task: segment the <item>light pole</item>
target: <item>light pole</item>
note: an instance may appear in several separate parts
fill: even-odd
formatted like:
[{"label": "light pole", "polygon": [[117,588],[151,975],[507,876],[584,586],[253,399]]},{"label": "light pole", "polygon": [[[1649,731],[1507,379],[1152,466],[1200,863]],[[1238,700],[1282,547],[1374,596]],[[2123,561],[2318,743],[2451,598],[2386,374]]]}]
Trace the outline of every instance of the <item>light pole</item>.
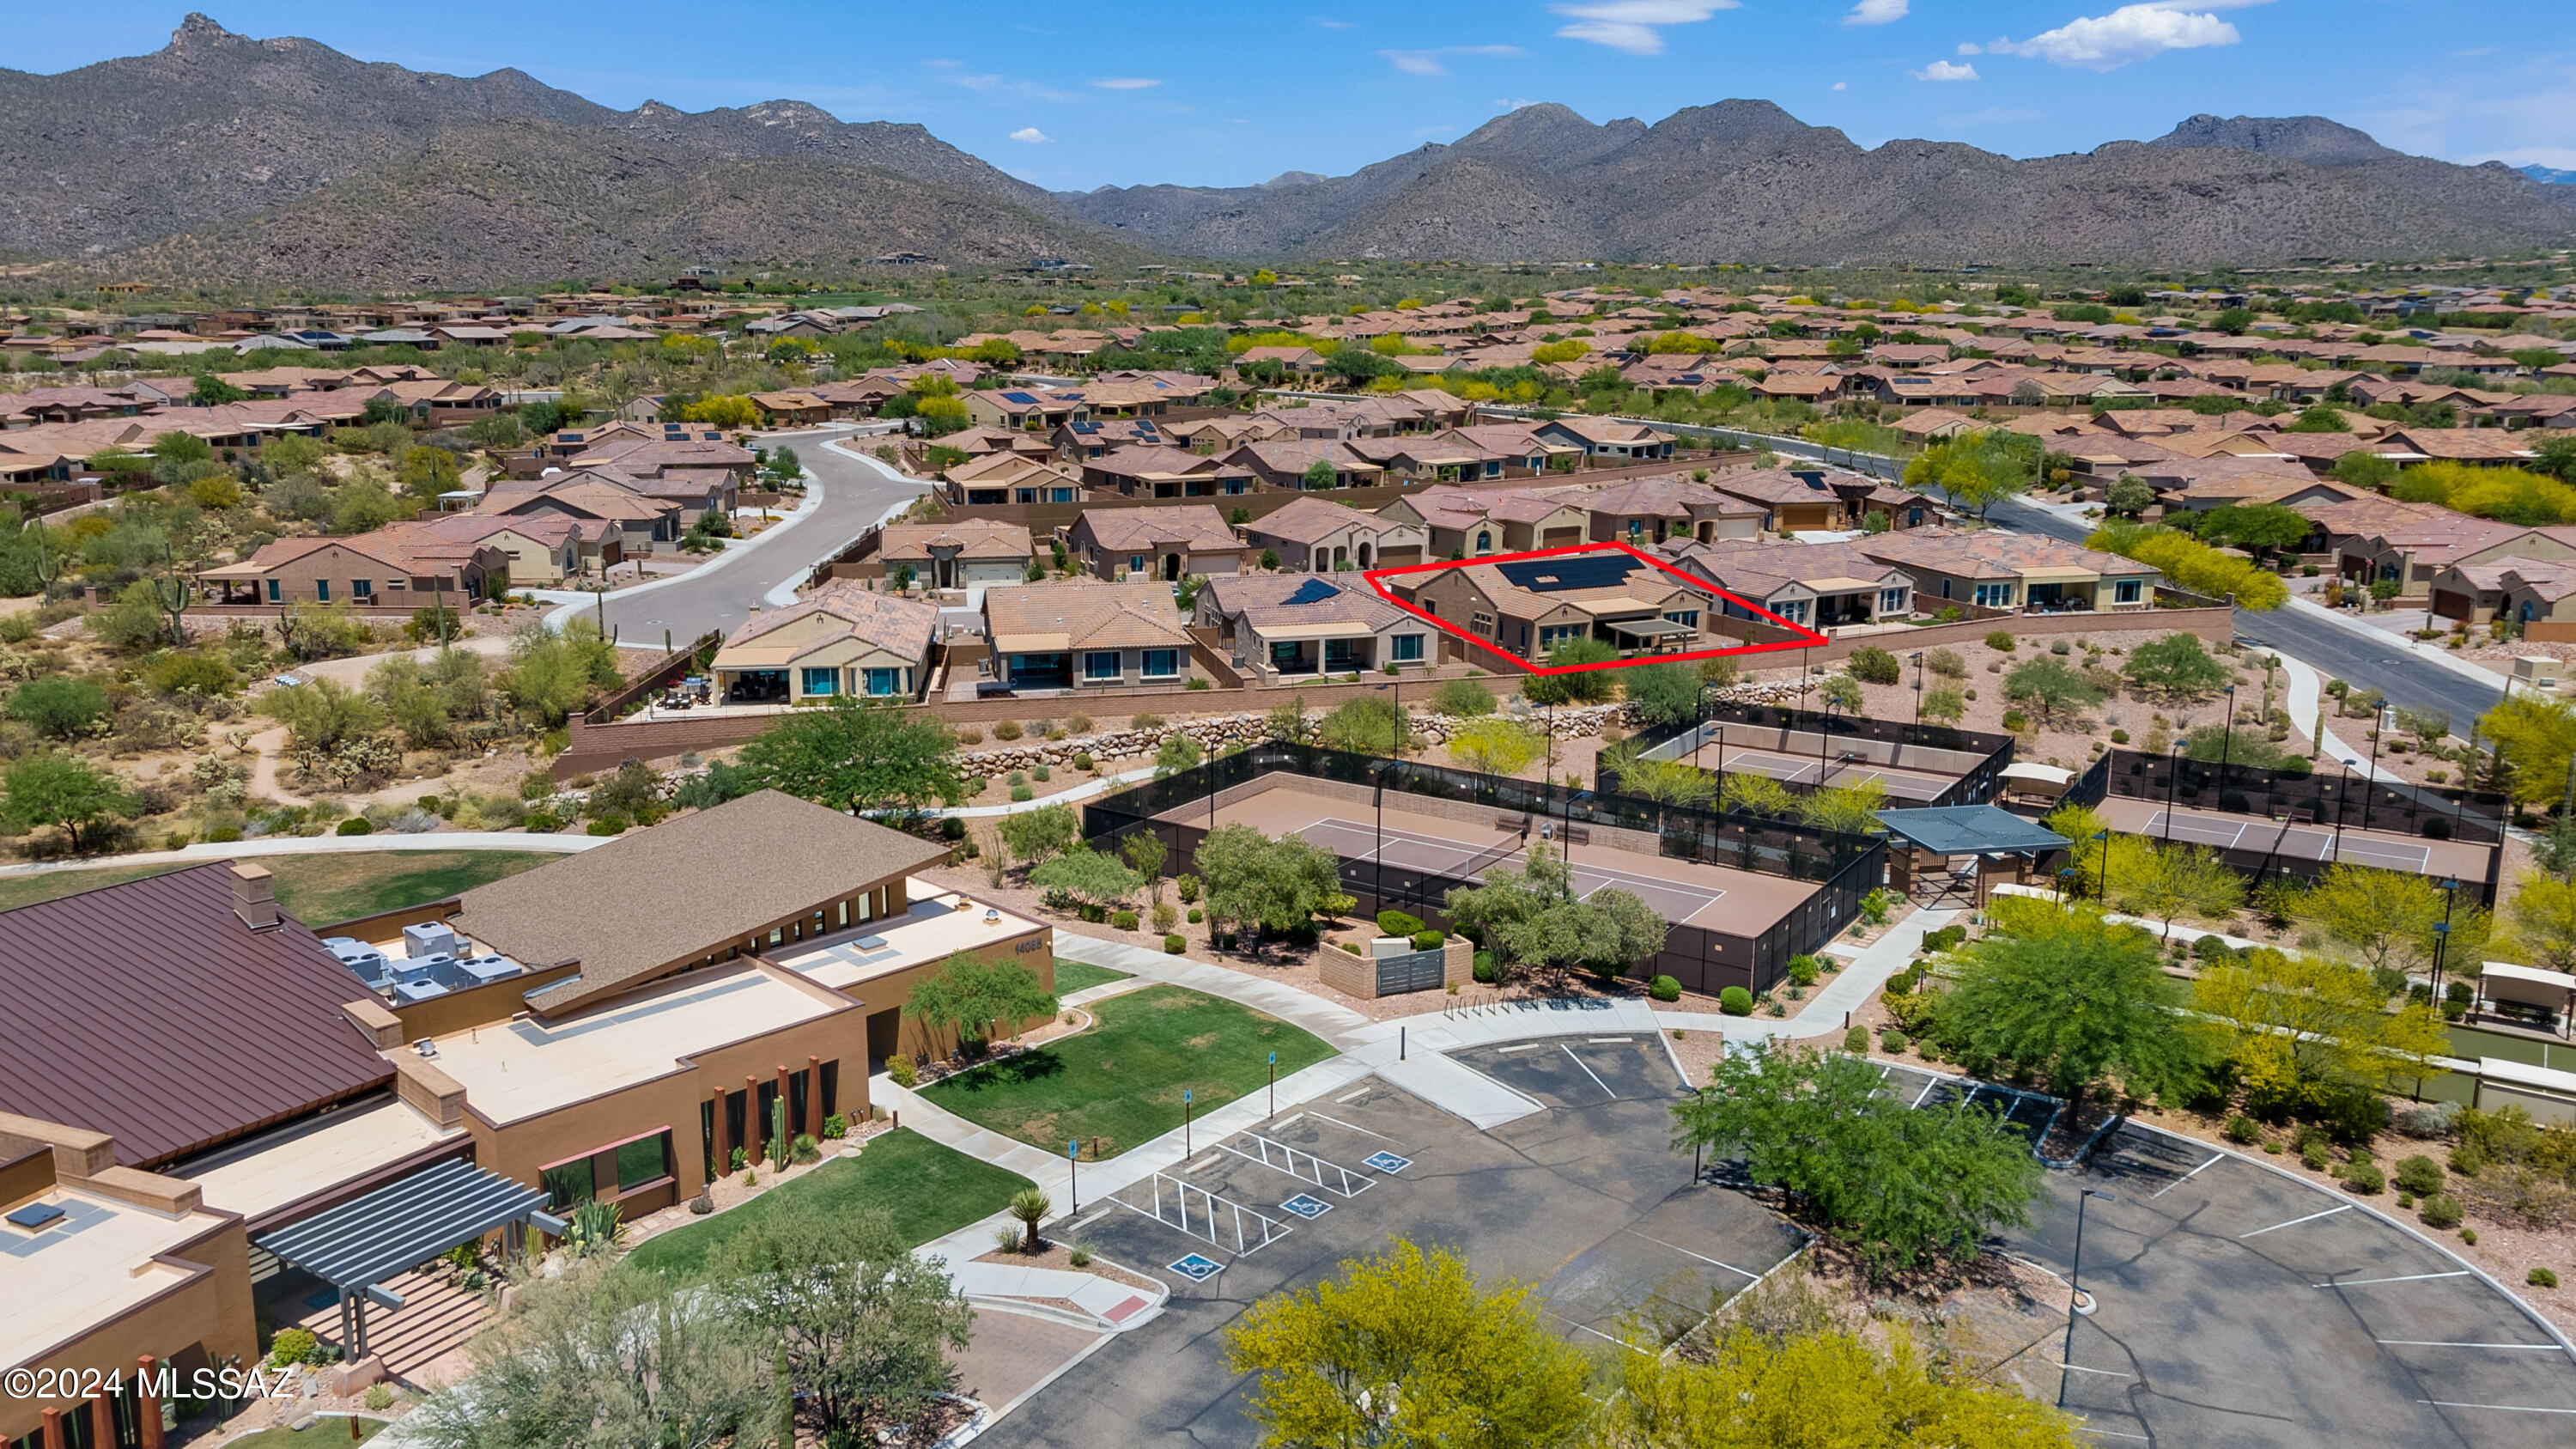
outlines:
[{"label": "light pole", "polygon": [[2070,1301],[2065,1338],[2061,1353],[2061,1381],[2057,1407],[2064,1408],[2068,1376],[2071,1372],[2072,1342],[2079,1302],[2082,1298],[2080,1287],[2080,1267],[2083,1230],[2087,1200],[2098,1197],[2106,1201],[2117,1201],[2113,1194],[2088,1188],[2080,1190],[2077,1228],[2070,1274]]},{"label": "light pole", "polygon": [[2168,807],[2164,815],[2164,844],[2171,845],[2171,829],[2177,802],[2179,751],[2182,745],[2178,742],[2169,749],[2168,760]]},{"label": "light pole", "polygon": [[1193,1155],[1191,1144],[1192,1089],[1184,1087],[1185,1144],[1184,1163]]},{"label": "light pole", "polygon": [[1921,713],[1925,686],[1924,675],[1924,651],[1917,650],[1912,654],[1911,661],[1917,665],[1917,680],[1915,685],[1916,701],[1915,723],[1919,726],[1921,722]]},{"label": "light pole", "polygon": [[1080,1143],[1078,1138],[1068,1141],[1069,1183],[1069,1190],[1072,1202],[1068,1217],[1079,1217],[1078,1161]]},{"label": "light pole", "polygon": [[[2384,704],[2373,713],[2372,744],[2369,770],[2365,782],[2366,792],[2371,784],[2375,784],[2376,760],[2380,745],[2381,737],[2385,732],[2384,723],[2390,711]],[[2370,828],[2370,809],[2373,794],[2365,793],[2362,827],[2365,831]]]},{"label": "light pole", "polygon": [[1383,797],[1384,785],[1383,774],[1384,762],[1379,762],[1374,772],[1375,780],[1376,849],[1373,854],[1375,874],[1375,898],[1377,910],[1382,912],[1388,909],[1383,890]]},{"label": "light pole", "polygon": [[2107,828],[2096,833],[2093,838],[2102,841],[2101,861],[2099,877],[2097,881],[2097,903],[2107,904],[2108,865],[2111,846],[2110,841],[2111,832]]},{"label": "light pole", "polygon": [[2352,789],[2352,772],[2360,766],[2359,759],[2347,759],[2343,761],[2346,771],[2344,792],[2338,796],[2333,851],[2333,860],[2339,864],[2341,842],[2344,823],[2345,807]]},{"label": "light pole", "polygon": [[2225,809],[2226,777],[2232,749],[2232,733],[2236,687],[2231,684],[2223,691],[2226,697],[2225,716],[2222,741],[2222,756],[2218,777],[2219,803],[2221,811]]},{"label": "light pole", "polygon": [[2443,921],[2434,927],[2435,945],[2432,979],[2432,990],[2438,1010],[2442,989],[2442,977],[2447,951],[2447,942],[2451,929],[2451,917],[2460,883],[2456,878],[2447,878],[2440,882],[2438,887],[2444,894],[2445,908]]}]

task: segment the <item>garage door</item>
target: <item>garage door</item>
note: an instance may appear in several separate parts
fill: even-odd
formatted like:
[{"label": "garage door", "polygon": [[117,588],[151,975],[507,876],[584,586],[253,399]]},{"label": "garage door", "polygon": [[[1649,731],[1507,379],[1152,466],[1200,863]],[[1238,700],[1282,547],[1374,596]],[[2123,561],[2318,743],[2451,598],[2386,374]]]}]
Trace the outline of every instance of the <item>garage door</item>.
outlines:
[{"label": "garage door", "polygon": [[1541,547],[1552,548],[1572,546],[1581,543],[1583,530],[1579,527],[1546,529],[1543,533]]},{"label": "garage door", "polygon": [[1420,564],[1423,560],[1423,549],[1417,545],[1399,548],[1387,548],[1378,555],[1376,567],[1399,567]]}]

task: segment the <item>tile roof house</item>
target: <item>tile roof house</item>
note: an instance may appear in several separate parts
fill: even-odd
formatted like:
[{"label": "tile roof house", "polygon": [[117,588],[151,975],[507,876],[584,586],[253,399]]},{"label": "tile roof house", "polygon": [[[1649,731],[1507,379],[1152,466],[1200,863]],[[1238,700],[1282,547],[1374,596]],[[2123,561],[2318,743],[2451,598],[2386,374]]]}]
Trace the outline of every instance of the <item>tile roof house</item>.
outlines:
[{"label": "tile roof house", "polygon": [[782,609],[757,613],[724,641],[711,664],[719,697],[728,704],[778,703],[848,694],[874,698],[917,699],[927,686],[939,616],[938,605],[870,590],[858,581],[839,580]]},{"label": "tile roof house", "polygon": [[1670,458],[1674,450],[1674,436],[1648,425],[1570,414],[1541,424],[1535,430],[1540,438],[1582,446],[1588,456],[1636,461]]},{"label": "tile roof house", "polygon": [[1086,509],[1067,535],[1067,545],[1085,569],[1104,581],[1139,575],[1173,581],[1185,574],[1223,574],[1240,572],[1247,547],[1212,505]]},{"label": "tile roof house", "polygon": [[413,609],[444,600],[453,608],[508,590],[510,553],[484,537],[461,537],[425,522],[399,522],[357,536],[312,535],[273,540],[239,562],[198,571],[195,577],[208,593],[208,603],[276,605],[308,602]]},{"label": "tile roof house", "polygon": [[1905,570],[1915,580],[1915,609],[1929,613],[1953,603],[2032,613],[2079,611],[2119,612],[2151,610],[2159,571],[2133,560],[2050,538],[1994,532],[1958,533],[1938,528],[1867,536],[1853,543],[1866,556]]},{"label": "tile roof house", "polygon": [[1119,448],[1082,462],[1082,486],[1102,494],[1113,493],[1129,498],[1171,498],[1232,496],[1254,491],[1258,483],[1250,470],[1213,457],[1166,446],[1143,445]]},{"label": "tile roof house", "polygon": [[1624,480],[1564,496],[1584,507],[1589,516],[1591,541],[1617,541],[1644,547],[1675,537],[1712,541],[1723,538],[1751,538],[1761,529],[1768,510],[1681,475]]},{"label": "tile roof house", "polygon": [[988,452],[942,470],[943,491],[949,502],[963,505],[1063,503],[1079,502],[1088,497],[1078,477],[1045,459],[1015,452]]},{"label": "tile roof house", "polygon": [[1763,510],[1762,528],[1772,532],[1834,531],[1852,527],[1856,522],[1853,503],[1832,486],[1823,468],[1768,469],[1713,475],[1707,486],[1711,490]]},{"label": "tile roof house", "polygon": [[[1604,550],[1556,557],[1466,564],[1397,577],[1388,581],[1394,596],[1434,614],[1450,626],[1512,656],[1540,662],[1560,646],[1584,640],[1606,641],[1624,657],[1699,649],[1714,600],[1672,573],[1624,553]],[[1479,658],[1472,646],[1449,645],[1451,657]]]},{"label": "tile roof house", "polygon": [[910,564],[923,583],[932,588],[963,588],[974,584],[1022,582],[1035,556],[1031,533],[1023,525],[984,520],[962,519],[930,524],[888,524],[880,531],[877,557],[889,573]]},{"label": "tile roof house", "polygon": [[2526,638],[2576,639],[2576,559],[2515,558],[2493,563],[2454,564],[2437,570],[2429,584],[2429,609],[2435,616],[2480,625],[2500,619],[2510,620]]},{"label": "tile roof house", "polygon": [[[1709,542],[1678,538],[1657,551],[1676,567],[1793,623],[1821,630],[1842,626],[1904,619],[1914,613],[1914,579],[1906,570],[1868,555],[1858,542],[1820,543],[1731,539]],[[1759,618],[1731,600],[1719,599],[1718,611],[1729,618]]]},{"label": "tile roof house", "polygon": [[1380,511],[1380,516],[1418,523],[1430,530],[1430,553],[1443,557],[1472,557],[1500,552],[1520,552],[1577,545],[1587,540],[1589,515],[1564,484],[1523,487],[1478,487],[1438,486],[1400,498]]},{"label": "tile roof house", "polygon": [[[2398,586],[2392,602],[2420,605],[2427,601],[2435,577],[2445,568],[2518,559],[2554,560],[2576,559],[2576,526],[2529,527],[2437,509],[2421,514],[2324,512],[2331,528],[2365,518],[2375,519],[2333,539],[2340,575],[2350,584],[2365,588],[2384,582]],[[2357,511],[2382,499],[2346,506]]]},{"label": "tile roof house", "polygon": [[1088,692],[1133,687],[1183,687],[1192,675],[1192,638],[1182,624],[1170,587],[1161,583],[1115,583],[1080,578],[1032,586],[994,586],[985,590],[983,614],[995,686],[1015,692],[1073,690]]},{"label": "tile roof house", "polygon": [[1364,570],[1420,563],[1425,558],[1430,530],[1418,522],[1360,510],[1320,495],[1309,494],[1240,527],[1247,548],[1277,552],[1281,569],[1291,573],[1330,573],[1342,568]]},{"label": "tile roof house", "polygon": [[1357,577],[1327,578],[1311,573],[1231,576],[1212,579],[1196,600],[1196,626],[1216,633],[1218,648],[1230,651],[1238,671],[1266,683],[1350,672],[1373,674],[1389,663],[1398,669],[1419,668],[1430,662],[1431,625],[1387,603]]},{"label": "tile roof house", "polygon": [[1384,466],[1353,451],[1349,445],[1337,440],[1276,438],[1264,441],[1242,443],[1221,454],[1225,463],[1249,470],[1264,489],[1303,491],[1311,486],[1306,476],[1319,462],[1332,468],[1334,488],[1375,487],[1384,483]]}]

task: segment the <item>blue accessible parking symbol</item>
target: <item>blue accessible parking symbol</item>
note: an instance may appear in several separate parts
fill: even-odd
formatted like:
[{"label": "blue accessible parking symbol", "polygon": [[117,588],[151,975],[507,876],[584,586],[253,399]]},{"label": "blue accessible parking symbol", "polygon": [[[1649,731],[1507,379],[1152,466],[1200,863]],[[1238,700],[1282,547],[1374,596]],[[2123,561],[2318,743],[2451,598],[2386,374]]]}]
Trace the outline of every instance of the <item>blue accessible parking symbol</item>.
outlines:
[{"label": "blue accessible parking symbol", "polygon": [[1331,1209],[1331,1205],[1311,1195],[1302,1193],[1281,1203],[1281,1207],[1303,1219],[1312,1221]]},{"label": "blue accessible parking symbol", "polygon": [[1169,1268],[1194,1282],[1204,1282],[1222,1269],[1222,1265],[1200,1254],[1192,1253],[1170,1264]]},{"label": "blue accessible parking symbol", "polygon": [[1364,1165],[1378,1171],[1391,1174],[1400,1173],[1411,1165],[1409,1159],[1388,1151],[1379,1151],[1363,1159]]}]

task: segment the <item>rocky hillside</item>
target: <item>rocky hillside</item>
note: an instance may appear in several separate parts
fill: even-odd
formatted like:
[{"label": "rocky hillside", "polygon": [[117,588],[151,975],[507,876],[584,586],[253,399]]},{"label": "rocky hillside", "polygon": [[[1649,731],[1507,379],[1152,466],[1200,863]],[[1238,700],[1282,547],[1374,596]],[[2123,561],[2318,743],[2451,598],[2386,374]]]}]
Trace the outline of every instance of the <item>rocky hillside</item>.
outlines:
[{"label": "rocky hillside", "polygon": [[687,114],[655,103],[617,112],[509,69],[470,79],[358,61],[308,39],[248,39],[191,14],[164,50],[47,76],[0,70],[0,182],[14,202],[0,212],[0,252],[85,259],[102,271],[227,276],[328,287],[477,287],[692,265],[833,264],[904,250],[967,265],[1020,264],[1039,256],[1119,257],[1132,249],[1069,214],[1051,197],[938,140],[917,124],[845,123],[799,101]]},{"label": "rocky hillside", "polygon": [[1902,140],[1865,150],[1832,128],[1807,126],[1770,102],[1737,100],[1682,110],[1650,127],[1628,118],[1596,126],[1560,105],[1525,106],[1448,146],[1428,146],[1344,177],[1249,188],[1128,187],[1064,198],[1078,212],[1163,249],[1226,256],[1763,260],[1824,264],[2043,265],[2075,261],[2249,266],[2305,256],[2404,257],[2566,244],[2576,232],[2569,189],[2542,184],[2499,164],[2468,167],[2404,155],[2324,118],[2194,117],[2153,142],[2115,142],[2091,153],[2017,160],[1958,144]]}]

